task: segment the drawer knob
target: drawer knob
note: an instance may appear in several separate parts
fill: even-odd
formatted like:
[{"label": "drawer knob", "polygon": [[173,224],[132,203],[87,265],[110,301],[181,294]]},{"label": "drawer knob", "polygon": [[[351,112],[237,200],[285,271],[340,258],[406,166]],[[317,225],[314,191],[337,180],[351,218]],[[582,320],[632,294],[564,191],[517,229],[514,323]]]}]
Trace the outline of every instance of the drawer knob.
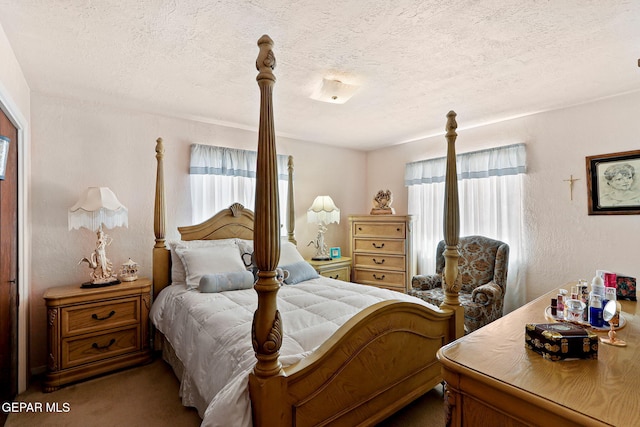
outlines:
[{"label": "drawer knob", "polygon": [[377,261],[374,257],[373,260],[373,262],[376,264],[380,265],[384,264],[385,260],[385,259],[380,260],[382,261]]},{"label": "drawer knob", "polygon": [[374,273],[373,275],[374,279],[379,280],[384,280],[385,276],[386,275],[383,275],[379,277]]},{"label": "drawer knob", "polygon": [[101,350],[105,350],[107,349],[117,341],[113,338],[112,338],[108,344],[104,346],[99,346],[97,343],[93,343],[92,346],[94,349]]},{"label": "drawer knob", "polygon": [[116,314],[116,312],[112,310],[107,316],[103,317],[102,318],[98,317],[98,315],[94,313],[91,317],[96,320],[100,320],[100,321],[109,319],[110,318],[114,315]]},{"label": "drawer knob", "polygon": [[374,248],[379,249],[380,249],[384,248],[385,244],[383,242],[381,245],[377,245],[374,241],[372,244]]}]

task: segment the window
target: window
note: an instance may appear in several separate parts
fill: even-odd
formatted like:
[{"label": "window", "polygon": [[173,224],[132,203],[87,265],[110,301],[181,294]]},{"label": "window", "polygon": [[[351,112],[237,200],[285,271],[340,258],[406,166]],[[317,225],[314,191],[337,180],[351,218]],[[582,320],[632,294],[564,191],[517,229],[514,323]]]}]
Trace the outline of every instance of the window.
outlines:
[{"label": "window", "polygon": [[[460,210],[460,236],[479,234],[503,241],[508,244],[510,249],[508,278],[505,299],[505,312],[507,313],[527,302],[524,286],[523,237],[523,200],[522,196],[523,178],[526,171],[526,153],[524,144],[516,144],[497,148],[461,154],[457,156],[458,187]],[[414,251],[417,263],[416,270],[418,274],[432,274],[435,270],[435,255],[437,243],[444,238],[443,223],[444,187],[446,164],[446,158],[438,158],[406,164],[405,183],[408,187],[408,213],[414,216]]]},{"label": "window", "polygon": [[[255,182],[257,159],[257,152],[246,150],[198,144],[191,145],[190,172],[192,215],[193,224],[201,223],[219,211],[237,202],[254,211],[255,201]],[[279,186],[280,222],[285,223],[287,210],[286,201],[288,179],[287,166],[287,156],[278,155],[277,159]],[[283,225],[281,233],[286,235],[286,229]]]}]

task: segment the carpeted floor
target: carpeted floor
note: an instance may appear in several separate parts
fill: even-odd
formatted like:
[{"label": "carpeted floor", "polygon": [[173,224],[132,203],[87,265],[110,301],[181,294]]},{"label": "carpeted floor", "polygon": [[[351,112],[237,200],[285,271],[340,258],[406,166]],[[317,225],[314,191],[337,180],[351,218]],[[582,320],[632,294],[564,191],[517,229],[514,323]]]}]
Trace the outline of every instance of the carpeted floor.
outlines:
[{"label": "carpeted floor", "polygon": [[[73,427],[77,426],[106,427],[120,426],[129,427],[199,426],[201,422],[196,410],[182,406],[178,393],[179,384],[170,367],[159,359],[147,365],[123,371],[65,387],[52,393],[43,393],[40,384],[36,381],[25,393],[18,395],[14,402],[32,403],[32,408],[37,409],[37,403],[43,407],[41,412],[30,412],[10,413],[4,427]],[[403,410],[381,423],[378,427],[437,427],[444,426],[442,387],[438,386]]]}]

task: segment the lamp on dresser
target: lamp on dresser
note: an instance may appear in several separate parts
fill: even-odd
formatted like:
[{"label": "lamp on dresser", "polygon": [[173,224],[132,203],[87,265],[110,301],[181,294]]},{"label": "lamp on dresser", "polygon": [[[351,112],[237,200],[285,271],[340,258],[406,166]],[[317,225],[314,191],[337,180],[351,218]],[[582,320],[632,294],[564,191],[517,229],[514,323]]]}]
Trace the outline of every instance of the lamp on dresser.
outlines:
[{"label": "lamp on dresser", "polygon": [[93,271],[90,274],[91,282],[83,283],[81,287],[101,287],[120,283],[113,269],[112,262],[106,257],[106,247],[110,245],[112,241],[111,237],[104,233],[103,228],[111,229],[120,226],[128,227],[128,212],[126,207],[119,201],[114,193],[108,187],[89,187],[82,194],[78,202],[68,210],[68,222],[69,230],[85,228],[97,233],[96,247],[89,257],[85,257],[80,260],[79,264],[86,262]]},{"label": "lamp on dresser", "polygon": [[315,241],[311,241],[308,246],[313,244],[316,248],[316,253],[311,260],[330,260],[331,257],[324,239],[324,235],[327,230],[327,224],[340,222],[340,209],[338,209],[330,196],[326,195],[316,197],[312,205],[307,212],[307,219],[309,223],[318,223],[318,233]]}]

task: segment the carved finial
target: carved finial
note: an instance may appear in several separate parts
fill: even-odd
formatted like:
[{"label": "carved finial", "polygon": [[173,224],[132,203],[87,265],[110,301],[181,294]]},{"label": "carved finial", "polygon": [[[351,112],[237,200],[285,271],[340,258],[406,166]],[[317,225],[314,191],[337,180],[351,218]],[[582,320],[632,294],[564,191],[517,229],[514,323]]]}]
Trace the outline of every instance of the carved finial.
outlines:
[{"label": "carved finial", "polygon": [[451,111],[449,111],[446,117],[447,117],[447,122],[445,127],[446,133],[447,131],[447,136],[457,136],[457,133],[455,131],[457,128],[457,123],[455,119],[457,115],[452,109]]},{"label": "carved finial", "polygon": [[156,150],[157,155],[161,155],[160,156],[164,153],[163,140],[160,136],[156,141],[157,142],[155,152]]},{"label": "carved finial", "polygon": [[256,62],[256,67],[259,73],[256,80],[267,79],[275,81],[275,75],[272,73],[276,66],[276,61],[275,56],[272,50],[273,46],[273,40],[268,35],[264,35],[258,40],[259,52]]}]

